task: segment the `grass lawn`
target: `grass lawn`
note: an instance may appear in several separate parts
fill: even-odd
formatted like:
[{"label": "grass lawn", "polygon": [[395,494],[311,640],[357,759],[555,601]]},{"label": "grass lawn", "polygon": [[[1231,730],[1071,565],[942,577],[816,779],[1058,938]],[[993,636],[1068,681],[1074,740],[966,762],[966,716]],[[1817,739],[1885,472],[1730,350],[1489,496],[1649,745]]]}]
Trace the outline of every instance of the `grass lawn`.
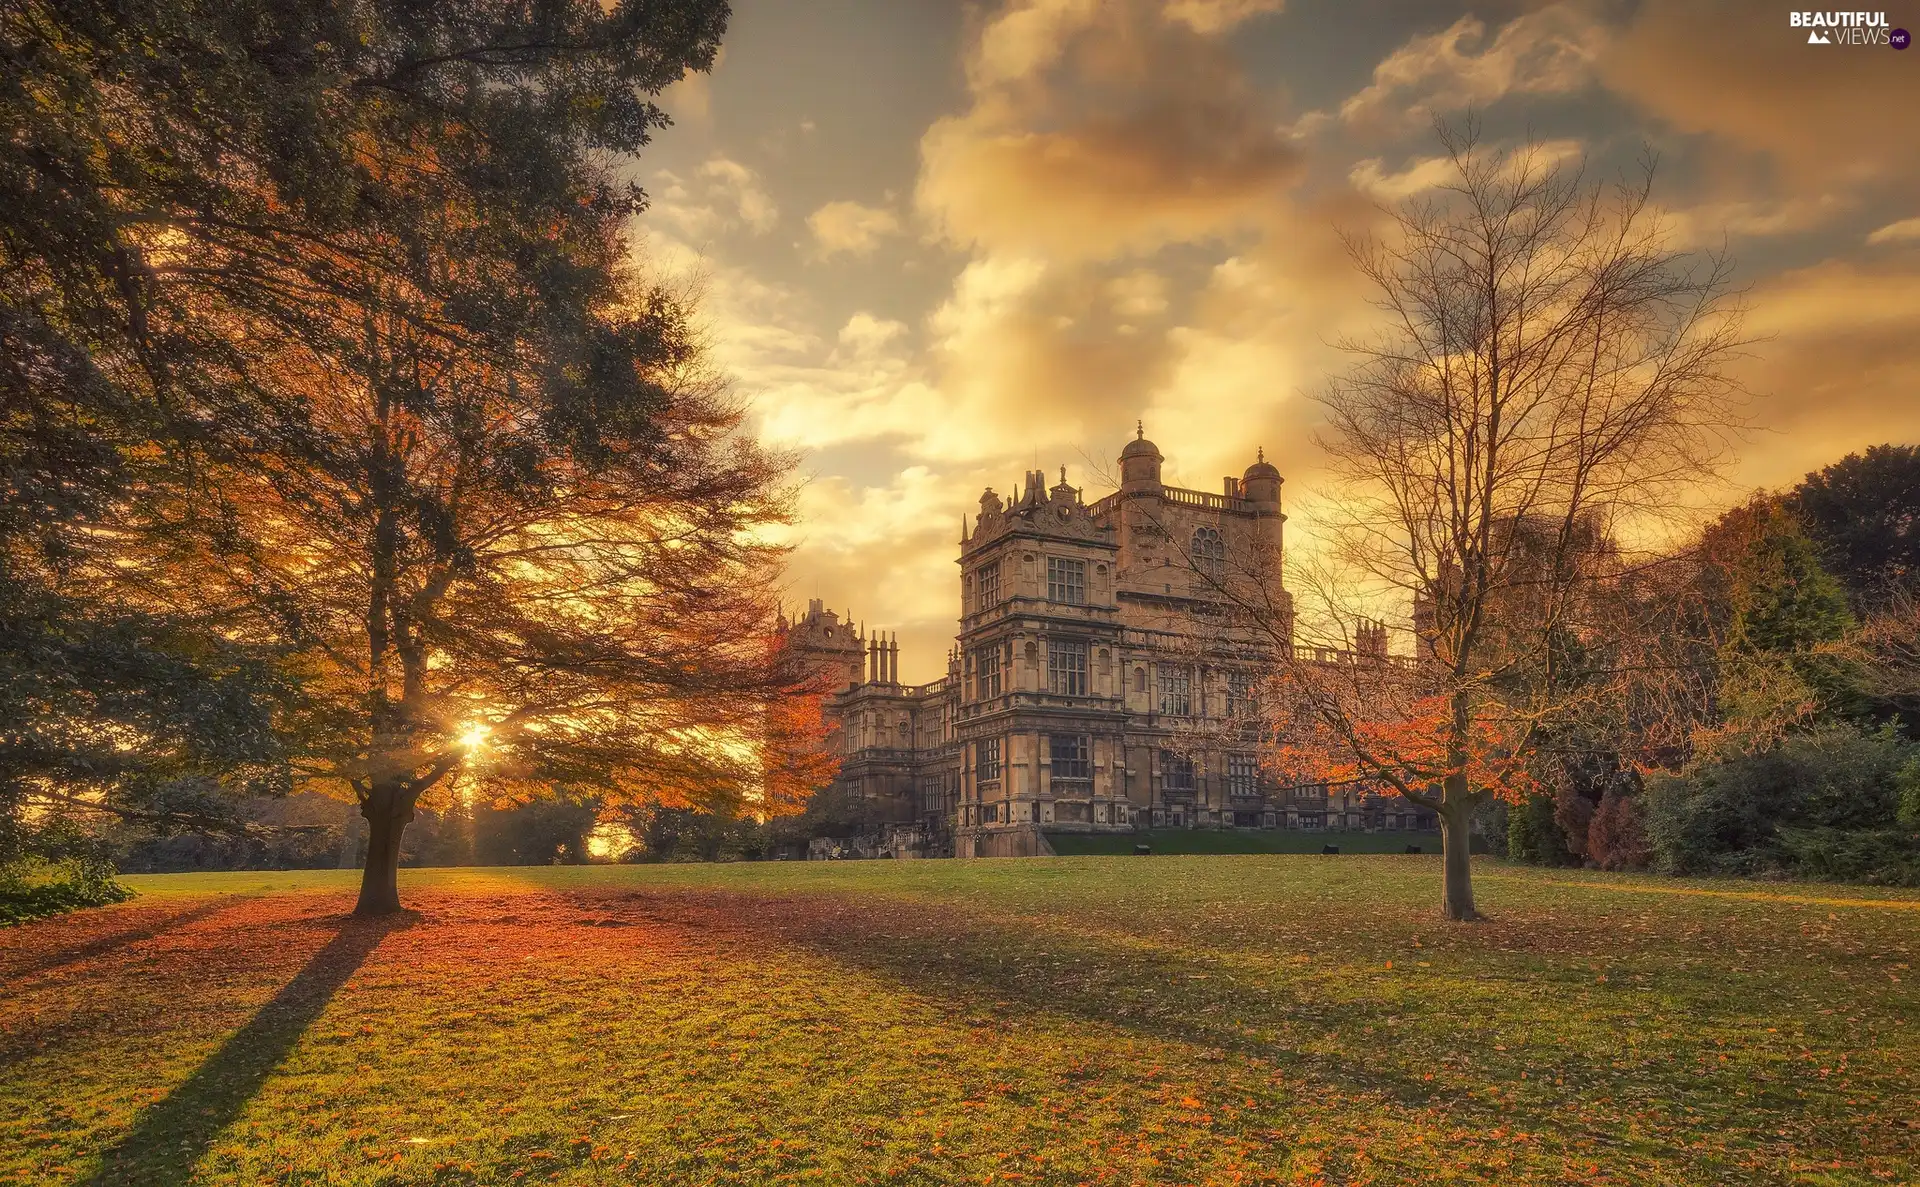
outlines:
[{"label": "grass lawn", "polygon": [[345,922],[350,877],[329,873],[136,877],[137,901],[0,931],[0,1182],[111,1184],[827,1183],[1859,1183],[1920,1181],[1920,995],[1911,963],[1920,935],[1920,895],[1849,888],[1686,882],[1479,865],[1483,925],[1439,921],[1437,858],[1276,855],[404,872],[403,894],[417,912],[387,926]]},{"label": "grass lawn", "polygon": [[1155,854],[1321,854],[1325,845],[1336,845],[1343,854],[1403,854],[1409,845],[1417,845],[1427,854],[1439,854],[1442,845],[1439,832],[1377,832],[1330,830],[1325,831],[1246,829],[1158,829],[1121,833],[1081,833],[1049,832],[1045,835],[1059,856],[1131,855],[1136,843],[1148,843]]}]

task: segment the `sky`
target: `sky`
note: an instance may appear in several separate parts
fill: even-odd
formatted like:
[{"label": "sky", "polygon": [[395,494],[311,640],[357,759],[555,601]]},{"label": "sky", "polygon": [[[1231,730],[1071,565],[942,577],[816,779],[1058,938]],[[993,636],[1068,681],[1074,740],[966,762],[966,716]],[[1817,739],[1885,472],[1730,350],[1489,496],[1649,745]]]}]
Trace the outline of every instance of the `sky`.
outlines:
[{"label": "sky", "polygon": [[[1352,363],[1340,345],[1374,330],[1376,313],[1341,244],[1438,178],[1433,121],[1476,117],[1493,152],[1532,141],[1599,180],[1619,177],[1653,153],[1656,200],[1676,245],[1731,253],[1753,343],[1736,365],[1757,424],[1712,497],[1730,503],[1875,443],[1920,441],[1920,49],[1809,43],[1784,4],[1690,0],[1455,5],[1407,0],[739,0],[719,63],[662,96],[673,121],[634,167],[650,198],[638,243],[647,267],[696,287],[716,360],[751,406],[754,433],[798,454],[803,484],[786,588],[792,605],[813,598],[900,638],[903,680],[936,679],[957,628],[960,521],[990,485],[1005,497],[1027,469],[1066,470],[1091,501],[1111,488],[1117,453],[1140,421],[1166,457],[1167,482],[1215,492],[1262,450],[1285,474],[1291,548],[1313,536],[1313,499],[1325,496],[1314,395]],[[1920,0],[1906,0],[1887,25],[1920,30]]]}]

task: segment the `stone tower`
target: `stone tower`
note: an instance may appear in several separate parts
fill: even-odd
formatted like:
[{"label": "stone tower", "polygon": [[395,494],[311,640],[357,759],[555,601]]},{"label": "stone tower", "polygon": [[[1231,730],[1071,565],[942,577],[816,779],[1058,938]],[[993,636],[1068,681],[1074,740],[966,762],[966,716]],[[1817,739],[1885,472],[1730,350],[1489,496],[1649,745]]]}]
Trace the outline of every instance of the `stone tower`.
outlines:
[{"label": "stone tower", "polygon": [[1118,614],[1114,595],[1118,544],[1114,527],[1098,521],[1062,468],[1060,482],[1048,489],[1043,471],[1029,472],[1010,506],[991,490],[984,493],[972,533],[961,542],[960,720],[961,772],[957,833],[962,855],[1016,855],[1023,841],[1039,842],[1034,830],[1054,823],[1111,826],[1125,809],[1117,773],[1124,719],[1117,681]]},{"label": "stone tower", "polygon": [[850,619],[844,623],[836,613],[824,607],[822,600],[812,599],[805,615],[788,621],[783,615],[779,625],[783,645],[824,679],[824,692],[833,693],[862,682],[865,671],[867,650],[864,641]]}]

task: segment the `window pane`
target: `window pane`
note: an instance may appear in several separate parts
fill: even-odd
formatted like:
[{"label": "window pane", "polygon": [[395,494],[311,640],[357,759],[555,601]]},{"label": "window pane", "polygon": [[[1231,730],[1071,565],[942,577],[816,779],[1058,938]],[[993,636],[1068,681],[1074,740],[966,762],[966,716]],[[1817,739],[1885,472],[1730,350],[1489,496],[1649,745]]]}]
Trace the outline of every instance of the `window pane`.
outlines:
[{"label": "window pane", "polygon": [[1253,756],[1241,754],[1228,755],[1227,766],[1228,790],[1230,795],[1239,796],[1254,796],[1257,792],[1257,766]]},{"label": "window pane", "polygon": [[1048,599],[1053,602],[1076,605],[1084,604],[1085,576],[1085,561],[1050,557],[1048,561]]},{"label": "window pane", "polygon": [[975,689],[977,698],[988,698],[1000,696],[1001,691],[1001,658],[998,644],[977,649],[975,653]]},{"label": "window pane", "polygon": [[1091,778],[1088,735],[1049,734],[1049,755],[1053,780],[1083,780]]},{"label": "window pane", "polygon": [[1251,681],[1246,672],[1230,671],[1228,675],[1228,700],[1227,711],[1229,716],[1242,717],[1253,716],[1255,711],[1253,700]]},{"label": "window pane", "polygon": [[1225,544],[1219,532],[1212,528],[1202,528],[1195,531],[1190,543],[1190,553],[1194,567],[1201,572],[1217,578],[1223,576],[1225,571]]},{"label": "window pane", "polygon": [[996,783],[1001,778],[1001,739],[982,739],[975,743],[976,753],[976,782],[982,784]]},{"label": "window pane", "polygon": [[998,562],[994,562],[981,567],[978,573],[978,589],[976,610],[985,610],[999,604],[999,579],[1000,575]]},{"label": "window pane", "polygon": [[1191,713],[1191,681],[1189,670],[1162,667],[1159,674],[1159,686],[1160,698],[1159,713],[1175,715],[1187,715]]},{"label": "window pane", "polygon": [[1195,787],[1195,770],[1193,762],[1187,758],[1169,751],[1161,751],[1162,788],[1166,792],[1192,792]]},{"label": "window pane", "polygon": [[1048,646],[1048,662],[1049,690],[1056,695],[1083,696],[1088,693],[1088,645],[1082,641],[1050,640]]}]

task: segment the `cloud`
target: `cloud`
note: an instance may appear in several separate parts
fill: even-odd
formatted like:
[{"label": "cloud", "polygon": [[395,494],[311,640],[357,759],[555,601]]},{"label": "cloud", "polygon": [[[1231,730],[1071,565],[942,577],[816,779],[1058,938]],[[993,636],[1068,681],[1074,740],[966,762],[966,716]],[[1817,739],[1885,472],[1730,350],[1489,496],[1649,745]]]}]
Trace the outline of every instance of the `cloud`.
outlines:
[{"label": "cloud", "polygon": [[1168,284],[1165,277],[1155,272],[1143,269],[1133,271],[1108,281],[1106,287],[1114,311],[1121,316],[1130,319],[1155,317],[1168,309]]},{"label": "cloud", "polygon": [[753,169],[729,158],[716,155],[704,162],[690,178],[665,169],[656,174],[649,216],[654,225],[667,227],[683,238],[702,241],[722,232],[744,229],[755,235],[764,235],[778,224],[778,207]]},{"label": "cloud", "polygon": [[1445,157],[1423,157],[1398,172],[1388,172],[1382,159],[1375,157],[1356,162],[1349,171],[1348,178],[1355,189],[1386,202],[1397,201],[1440,186],[1453,177],[1455,168]]},{"label": "cloud", "polygon": [[1865,264],[1834,259],[1767,278],[1755,287],[1746,327],[1759,338],[1739,374],[1762,399],[1757,411],[1766,428],[1744,448],[1737,478],[1747,487],[1791,483],[1809,471],[1872,443],[1920,441],[1920,360],[1911,347],[1920,330],[1920,264],[1910,252]]},{"label": "cloud", "polygon": [[658,101],[661,107],[678,122],[686,122],[702,125],[710,125],[712,117],[711,105],[713,79],[725,62],[728,48],[723,44],[716,53],[712,67],[707,71],[689,71],[662,91]]},{"label": "cloud", "polygon": [[1425,124],[1432,114],[1488,106],[1508,96],[1572,93],[1591,85],[1597,60],[1609,42],[1609,29],[1584,3],[1556,3],[1528,12],[1503,25],[1489,40],[1486,23],[1473,15],[1464,16],[1442,32],[1414,37],[1374,67],[1371,84],[1342,103],[1339,114],[1346,123],[1389,130],[1403,129]]},{"label": "cloud", "polygon": [[861,311],[852,316],[838,333],[838,342],[853,358],[869,358],[877,356],[894,340],[906,334],[908,328],[901,322],[878,318]]},{"label": "cloud", "polygon": [[734,375],[754,393],[763,439],[818,450],[854,442],[910,441],[936,431],[945,418],[942,397],[927,383],[923,368],[907,347],[908,327],[900,322],[861,311],[851,316],[827,345],[810,336],[794,350],[761,352],[729,364]]},{"label": "cloud", "polygon": [[1167,0],[1163,10],[1165,19],[1185,25],[1201,34],[1217,34],[1230,29],[1256,16],[1278,13],[1284,6],[1284,0]]},{"label": "cloud", "polygon": [[928,457],[970,460],[1026,457],[1033,446],[1058,451],[1118,435],[1167,365],[1169,349],[1164,334],[1125,334],[1118,328],[1139,314],[1119,312],[1108,275],[1095,270],[1055,267],[1030,258],[992,255],[971,260],[956,280],[953,293],[929,318],[930,355],[942,401],[942,423],[925,426],[921,448]]},{"label": "cloud", "polygon": [[1920,217],[1902,220],[1882,227],[1869,234],[1866,242],[1870,245],[1878,245],[1899,242],[1920,242]]},{"label": "cloud", "polygon": [[967,107],[924,132],[914,204],[933,236],[968,253],[948,296],[925,320],[925,380],[937,395],[939,423],[921,426],[901,447],[938,466],[1016,459],[1029,462],[1116,451],[1135,417],[1168,381],[1180,350],[1174,336],[1183,300],[1205,276],[1198,260],[1167,267],[1156,257],[1172,249],[1224,252],[1267,235],[1305,161],[1281,119],[1277,96],[1252,85],[1222,35],[1257,15],[1279,11],[1278,0],[1013,0],[982,20],[966,50]]},{"label": "cloud", "polygon": [[724,199],[730,201],[739,220],[760,235],[771,231],[778,221],[778,209],[753,170],[735,161],[722,157],[714,157],[701,167],[702,176],[711,180],[713,190]]},{"label": "cloud", "polygon": [[[1792,34],[1784,11],[1733,11],[1717,0],[1646,0],[1623,22],[1610,20],[1596,0],[1558,0],[1523,13],[1496,27],[1470,14],[1441,31],[1411,38],[1375,66],[1370,83],[1339,105],[1340,122],[1353,131],[1398,135],[1418,128],[1432,115],[1487,108],[1514,97],[1572,95],[1598,86],[1657,121],[1643,133],[1656,140],[1665,129],[1705,138],[1684,154],[1696,164],[1696,183],[1720,193],[1701,203],[1697,222],[1721,217],[1735,234],[1768,235],[1810,229],[1852,207],[1855,185],[1920,179],[1920,155],[1903,151],[1914,91],[1904,55],[1842,49],[1824,53]],[[1387,192],[1422,182],[1419,174],[1392,175],[1364,161],[1352,181],[1363,188]],[[1743,157],[1765,161],[1772,171],[1758,175],[1741,167]],[[1298,126],[1324,132],[1324,122],[1308,116]]]},{"label": "cloud", "polygon": [[1757,287],[1745,325],[1756,334],[1797,341],[1860,333],[1909,333],[1920,324],[1920,271],[1895,265],[1869,267],[1835,260],[1774,276]]},{"label": "cloud", "polygon": [[1311,399],[1327,378],[1351,363],[1337,343],[1370,335],[1379,322],[1365,286],[1331,228],[1337,225],[1364,232],[1377,212],[1369,205],[1344,195],[1320,200],[1293,213],[1287,225],[1326,227],[1321,234],[1276,233],[1215,264],[1185,318],[1168,334],[1172,359],[1144,405],[1149,431],[1168,456],[1170,477],[1215,490],[1218,476],[1243,471],[1255,446],[1263,446],[1296,491],[1313,478],[1321,459],[1310,438],[1318,413]]},{"label": "cloud", "polygon": [[1912,55],[1868,48],[1814,47],[1787,25],[1787,9],[1743,9],[1730,14],[1726,5],[1700,0],[1648,0],[1609,46],[1600,63],[1601,78],[1618,96],[1677,130],[1712,137],[1718,144],[1764,159],[1774,167],[1775,177],[1801,195],[1836,191],[1847,185],[1920,177],[1920,156],[1910,148],[1915,91]]},{"label": "cloud", "polygon": [[841,476],[820,476],[803,488],[799,502],[799,528],[789,542],[797,546],[787,576],[797,598],[823,597],[831,607],[848,609],[871,630],[885,629],[900,634],[902,675],[909,681],[932,679],[945,671],[944,655],[953,642],[959,598],[957,559],[962,512],[975,505],[988,474],[979,470],[950,471],[894,459],[881,480],[863,483]]},{"label": "cloud", "polygon": [[1838,195],[1822,194],[1813,198],[1704,200],[1692,205],[1673,208],[1662,212],[1675,248],[1715,248],[1727,239],[1762,238],[1808,232],[1826,224],[1850,204]]},{"label": "cloud", "polygon": [[[1348,182],[1360,193],[1389,204],[1442,187],[1457,180],[1456,167],[1444,156],[1418,157],[1399,172],[1388,172],[1382,158],[1368,158],[1355,163],[1348,172]],[[1538,139],[1526,144],[1483,144],[1482,151],[1505,154],[1502,170],[1509,175],[1521,168],[1546,169],[1581,156],[1585,146],[1577,139]]]},{"label": "cloud", "polygon": [[835,201],[824,204],[809,216],[808,224],[821,255],[826,258],[842,251],[853,255],[867,255],[875,250],[885,238],[898,234],[901,229],[900,221],[892,211],[851,201]]},{"label": "cloud", "polygon": [[[1299,174],[1300,154],[1281,128],[1271,98],[1254,89],[1222,41],[1199,30],[1225,30],[1227,11],[1249,6],[1193,5],[1187,19],[1168,20],[1161,9],[1136,1],[1026,0],[1002,11],[983,26],[966,60],[971,105],[964,113],[936,121],[923,136],[916,204],[939,234],[957,246],[1087,260],[1223,235],[1257,220],[1260,208]],[[1220,10],[1219,24],[1198,14]]]}]

